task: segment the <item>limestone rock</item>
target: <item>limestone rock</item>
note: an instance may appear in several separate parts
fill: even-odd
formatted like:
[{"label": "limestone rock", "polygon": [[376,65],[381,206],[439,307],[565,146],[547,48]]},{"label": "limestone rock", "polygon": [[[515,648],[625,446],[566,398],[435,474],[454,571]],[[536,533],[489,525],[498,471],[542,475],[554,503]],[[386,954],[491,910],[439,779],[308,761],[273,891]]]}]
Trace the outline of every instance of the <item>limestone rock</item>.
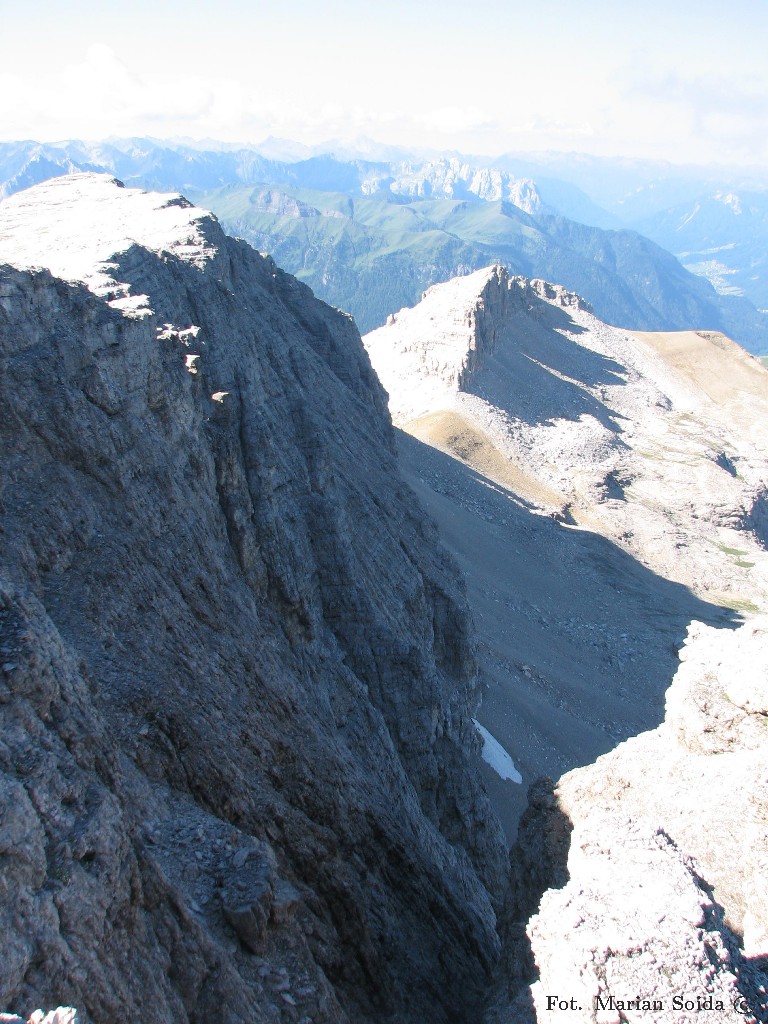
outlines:
[{"label": "limestone rock", "polygon": [[411,166],[407,164],[393,167],[392,172],[383,179],[373,177],[362,182],[361,191],[365,194],[374,194],[384,186],[397,195],[419,198],[476,198],[491,202],[505,200],[529,214],[548,212],[548,208],[542,201],[535,183],[529,178],[516,178],[510,174],[495,168],[473,166],[455,157],[427,161],[422,165]]},{"label": "limestone rock", "polygon": [[602,323],[580,297],[558,285],[512,276],[498,264],[429,288],[418,305],[392,315],[386,325],[366,335],[364,342],[388,396],[393,421],[417,438],[458,459],[560,523],[597,531],[658,573],[691,587],[699,596],[750,611],[768,608],[768,559],[765,554],[768,483],[768,371],[732,341],[714,332],[633,333]]},{"label": "limestone rock", "polygon": [[[768,667],[768,621],[762,618],[731,632],[694,624],[669,696],[667,721],[656,730],[635,737],[595,763],[562,777],[555,792],[557,811],[573,828],[565,873],[552,879],[527,930],[539,976],[531,991],[538,1021],[565,1020],[603,1024],[624,1019],[676,1024],[700,1020],[706,1010],[724,1021],[768,1021],[768,904],[765,881],[768,864],[768,724],[763,713],[751,714],[734,707],[730,717],[722,712],[728,698],[723,688],[739,671],[764,673]],[[518,859],[537,854],[527,834],[522,831]],[[739,727],[738,718],[753,717],[754,730]],[[549,998],[556,994],[575,1003],[564,1008]],[[542,825],[541,811],[532,806],[531,815]]]},{"label": "limestone rock", "polygon": [[42,1010],[35,1010],[26,1021],[17,1015],[0,1013],[0,1024],[79,1024],[77,1010],[71,1007],[60,1007],[45,1014]]}]

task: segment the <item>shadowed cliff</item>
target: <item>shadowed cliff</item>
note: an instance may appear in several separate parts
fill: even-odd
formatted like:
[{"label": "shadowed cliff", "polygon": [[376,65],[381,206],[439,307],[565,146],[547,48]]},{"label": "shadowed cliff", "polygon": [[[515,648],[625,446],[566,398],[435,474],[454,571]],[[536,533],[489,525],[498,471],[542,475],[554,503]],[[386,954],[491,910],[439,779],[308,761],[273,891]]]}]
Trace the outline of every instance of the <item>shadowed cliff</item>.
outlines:
[{"label": "shadowed cliff", "polygon": [[[43,185],[2,204],[0,229],[0,288],[1,490],[0,863],[5,884],[0,893],[0,1007],[17,1012],[69,1002],[94,1024],[135,1016],[150,1024],[183,1021],[472,1021],[500,948],[494,918],[506,881],[504,843],[477,776],[476,670],[462,585],[432,526],[399,475],[385,401],[351,320],[316,301],[310,291],[178,198],[143,196],[103,177],[80,175]],[[123,207],[127,236],[114,226]]]}]

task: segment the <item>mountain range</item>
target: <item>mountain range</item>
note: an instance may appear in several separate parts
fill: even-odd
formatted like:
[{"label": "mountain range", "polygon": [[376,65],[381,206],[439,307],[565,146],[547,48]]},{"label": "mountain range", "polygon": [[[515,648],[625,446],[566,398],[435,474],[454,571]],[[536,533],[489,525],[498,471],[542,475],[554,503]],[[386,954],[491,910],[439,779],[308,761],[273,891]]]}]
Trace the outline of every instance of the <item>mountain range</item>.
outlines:
[{"label": "mountain range", "polygon": [[[321,152],[286,160],[286,147],[273,144],[265,149],[197,146],[133,139],[92,144],[77,142],[49,146],[30,142],[0,144],[0,187],[5,195],[51,176],[78,170],[106,170],[128,183],[148,188],[180,190],[219,215],[225,228],[273,255],[281,266],[305,280],[321,298],[354,315],[363,332],[382,324],[393,311],[416,302],[427,286],[498,261],[514,273],[555,281],[583,295],[603,319],[616,325],[651,330],[698,328],[723,331],[754,352],[768,351],[768,318],[752,304],[765,301],[760,242],[735,244],[732,226],[703,231],[703,219],[689,218],[685,238],[669,228],[666,201],[693,203],[707,179],[656,168],[508,157],[491,162],[479,158],[382,152],[362,155]],[[659,239],[683,256],[687,269],[658,243]],[[705,258],[710,248],[722,253],[714,262]]]},{"label": "mountain range", "polygon": [[719,190],[698,195],[694,199],[648,216],[637,223],[637,229],[677,255],[686,268],[709,279],[719,293],[746,296],[763,311],[768,305],[768,192]]}]

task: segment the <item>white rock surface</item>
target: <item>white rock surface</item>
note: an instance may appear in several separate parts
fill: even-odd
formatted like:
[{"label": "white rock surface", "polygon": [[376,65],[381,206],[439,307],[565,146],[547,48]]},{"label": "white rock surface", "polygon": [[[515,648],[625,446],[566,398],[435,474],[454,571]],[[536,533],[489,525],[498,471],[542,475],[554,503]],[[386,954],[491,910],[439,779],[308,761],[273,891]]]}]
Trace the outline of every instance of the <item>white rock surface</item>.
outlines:
[{"label": "white rock surface", "polygon": [[77,1009],[70,1007],[61,1007],[48,1012],[37,1010],[32,1013],[27,1020],[14,1014],[0,1013],[0,1024],[79,1024]]},{"label": "white rock surface", "polygon": [[82,283],[112,306],[129,315],[142,316],[150,313],[147,295],[132,294],[127,283],[118,281],[113,277],[114,257],[136,246],[180,259],[200,269],[216,254],[216,247],[208,240],[213,215],[194,206],[177,194],[159,194],[136,189],[126,189],[121,202],[115,202],[115,185],[122,185],[114,177],[82,173],[51,179],[41,187],[17,193],[0,203],[0,253],[3,260],[21,269],[46,268],[63,280]]},{"label": "white rock surface", "polygon": [[[472,197],[490,202],[506,200],[526,213],[533,214],[546,211],[534,182],[526,178],[521,179],[495,168],[475,166],[465,161],[453,157],[430,161],[414,166],[407,163],[393,167],[393,177],[385,179],[390,191],[396,194],[422,199],[459,198]],[[362,183],[361,189],[365,195],[382,190],[381,178],[374,177]]]},{"label": "white rock surface", "polygon": [[[743,711],[729,701],[726,690],[735,674],[768,673],[768,619],[757,619],[732,633],[693,623],[669,697],[666,722],[657,729],[628,741],[595,763],[561,778],[555,793],[559,810],[573,825],[567,864],[568,882],[563,888],[546,892],[527,929],[540,976],[533,989],[538,1019],[618,1024],[622,1020],[678,1024],[709,1019],[727,1021],[768,1019],[767,975],[759,969],[768,953],[768,723],[765,713]],[[661,1001],[661,1007],[605,1011],[608,998],[626,1003],[636,998]],[[552,993],[574,998],[578,1007],[561,1012],[547,1000]],[[702,1005],[707,999],[723,1004],[712,1013]]]}]

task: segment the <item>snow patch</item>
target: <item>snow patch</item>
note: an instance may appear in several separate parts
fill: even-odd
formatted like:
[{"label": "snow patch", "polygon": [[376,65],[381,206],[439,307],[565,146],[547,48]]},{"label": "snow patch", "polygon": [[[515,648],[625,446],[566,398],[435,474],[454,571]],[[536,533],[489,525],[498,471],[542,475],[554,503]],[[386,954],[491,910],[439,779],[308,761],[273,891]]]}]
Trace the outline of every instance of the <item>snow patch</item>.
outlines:
[{"label": "snow patch", "polygon": [[522,784],[522,776],[516,768],[513,759],[500,743],[474,718],[473,723],[483,741],[482,759],[503,779],[509,780],[518,784]]}]

